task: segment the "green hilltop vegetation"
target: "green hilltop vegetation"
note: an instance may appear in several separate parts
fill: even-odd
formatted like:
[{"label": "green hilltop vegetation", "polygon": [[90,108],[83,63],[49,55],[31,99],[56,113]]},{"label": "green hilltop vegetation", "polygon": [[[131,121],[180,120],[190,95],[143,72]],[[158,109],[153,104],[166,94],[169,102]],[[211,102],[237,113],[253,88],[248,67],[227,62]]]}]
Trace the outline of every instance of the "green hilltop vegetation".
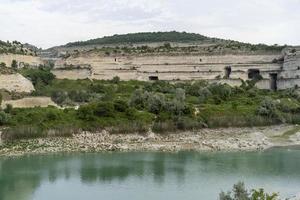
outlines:
[{"label": "green hilltop vegetation", "polygon": [[96,45],[118,44],[144,43],[165,42],[187,42],[204,41],[210,39],[211,41],[211,39],[205,36],[198,34],[193,33],[179,32],[174,31],[170,32],[152,32],[136,33],[132,33],[120,35],[106,36],[102,38],[94,39],[86,41],[82,41],[71,43],[69,43],[65,46],[70,47],[75,46]]},{"label": "green hilltop vegetation", "polygon": [[32,46],[28,44],[23,44],[17,41],[8,42],[10,41],[5,42],[0,40],[0,54],[6,54],[10,53],[12,54],[29,55],[36,56],[36,50],[27,47]]},{"label": "green hilltop vegetation", "polygon": [[145,133],[150,129],[155,132],[162,134],[170,132],[194,131],[203,128],[230,127],[240,127],[263,126],[284,123],[289,123],[293,124],[300,123],[300,96],[295,89],[274,92],[266,90],[258,90],[254,85],[255,81],[247,81],[240,87],[232,87],[226,84],[210,84],[204,81],[186,82],[178,82],[174,83],[162,81],[149,82],[133,81],[122,81],[117,77],[111,80],[59,80],[50,72],[50,68],[45,68],[38,69],[23,69],[18,71],[32,81],[36,90],[30,96],[47,96],[65,109],[53,107],[43,108],[15,108],[9,106],[0,111],[0,126],[9,128],[3,129],[2,139],[9,141],[15,139],[53,136],[70,136],[83,130],[94,131],[106,129],[111,133]]},{"label": "green hilltop vegetation", "polygon": [[[287,46],[256,44],[244,43],[236,41],[207,37],[199,34],[193,33],[179,32],[173,31],[171,32],[156,32],[134,33],[119,35],[108,36],[101,38],[84,41],[80,41],[66,44],[63,48],[84,48],[89,46],[93,46],[96,48],[91,51],[102,51],[109,55],[118,53],[121,54],[127,54],[156,53],[206,53],[210,54],[217,53],[227,53],[250,52],[280,52]],[[189,43],[191,44],[182,47],[172,46],[171,43]],[[153,47],[146,45],[151,43],[163,43],[163,45],[158,47]],[[143,44],[143,46],[138,46],[139,44]],[[200,44],[205,44],[204,46],[198,45]],[[138,45],[133,47],[133,44]]]}]

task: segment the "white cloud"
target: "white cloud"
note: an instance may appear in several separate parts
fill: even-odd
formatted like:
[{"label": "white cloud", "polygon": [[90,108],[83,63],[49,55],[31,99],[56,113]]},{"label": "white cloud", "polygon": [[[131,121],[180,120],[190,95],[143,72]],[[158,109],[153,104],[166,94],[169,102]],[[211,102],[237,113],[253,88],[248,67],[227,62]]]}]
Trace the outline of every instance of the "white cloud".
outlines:
[{"label": "white cloud", "polygon": [[211,36],[232,39],[249,42],[258,43],[300,44],[300,38],[297,36],[300,31],[300,15],[297,14],[300,7],[300,0],[212,0],[208,1],[200,0],[110,0],[31,0],[0,0],[0,23],[1,27],[0,36],[0,40],[19,40],[23,42],[28,42],[43,47],[49,47],[66,43],[71,41],[84,40],[119,33],[150,31],[159,31],[174,30],[194,32]]}]

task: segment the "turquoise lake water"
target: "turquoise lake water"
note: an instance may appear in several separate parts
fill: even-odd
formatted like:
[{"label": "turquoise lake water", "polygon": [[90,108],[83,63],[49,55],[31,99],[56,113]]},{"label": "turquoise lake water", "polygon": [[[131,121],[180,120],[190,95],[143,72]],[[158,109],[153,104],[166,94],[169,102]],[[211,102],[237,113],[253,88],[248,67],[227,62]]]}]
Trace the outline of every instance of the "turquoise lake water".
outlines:
[{"label": "turquoise lake water", "polygon": [[264,188],[270,192],[279,192],[284,197],[289,197],[300,193],[300,148],[276,148],[265,152],[223,153],[197,153],[193,152],[175,153],[105,153],[40,155],[36,156],[26,156],[15,158],[0,158],[0,200],[92,200],[96,199],[119,200],[169,200],[216,200],[221,190],[229,190],[233,184],[239,181],[244,181],[248,188]]}]

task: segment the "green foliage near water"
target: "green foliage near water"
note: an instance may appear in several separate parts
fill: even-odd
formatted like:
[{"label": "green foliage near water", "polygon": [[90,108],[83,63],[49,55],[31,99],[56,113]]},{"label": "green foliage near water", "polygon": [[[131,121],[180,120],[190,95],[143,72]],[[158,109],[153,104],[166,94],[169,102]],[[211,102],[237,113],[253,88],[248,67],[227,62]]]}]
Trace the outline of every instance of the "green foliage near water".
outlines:
[{"label": "green foliage near water", "polygon": [[259,190],[254,189],[250,191],[247,190],[243,182],[236,183],[233,187],[232,191],[228,191],[227,193],[223,192],[221,192],[219,196],[219,200],[278,200],[278,194],[276,193],[269,194],[262,189],[257,189]]},{"label": "green foliage near water", "polygon": [[35,86],[34,96],[47,96],[66,109],[59,109],[54,107],[42,108],[31,108],[21,109],[9,107],[0,112],[0,125],[10,127],[3,132],[3,137],[12,138],[42,137],[52,135],[59,135],[66,136],[68,131],[74,133],[84,130],[94,131],[103,129],[107,129],[114,133],[130,133],[135,132],[144,133],[151,129],[155,132],[160,133],[197,130],[201,128],[262,126],[283,123],[300,123],[300,96],[295,89],[274,92],[265,90],[258,90],[250,83],[245,83],[240,87],[231,87],[226,84],[209,84],[205,81],[183,82],[174,82],[158,81],[152,82],[130,81],[121,81],[117,77],[112,80],[59,80],[54,78],[49,69],[23,69],[21,73],[32,80]]}]

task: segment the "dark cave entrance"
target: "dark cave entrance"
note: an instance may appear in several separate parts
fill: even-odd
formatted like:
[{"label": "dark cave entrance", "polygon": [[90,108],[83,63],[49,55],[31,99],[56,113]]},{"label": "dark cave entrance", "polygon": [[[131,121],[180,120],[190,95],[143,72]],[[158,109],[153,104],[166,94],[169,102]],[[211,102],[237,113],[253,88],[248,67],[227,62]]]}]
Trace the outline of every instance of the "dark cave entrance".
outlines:
[{"label": "dark cave entrance", "polygon": [[258,69],[249,69],[248,72],[248,78],[251,79],[259,79],[260,75],[260,70]]},{"label": "dark cave entrance", "polygon": [[227,79],[229,79],[232,71],[231,66],[227,66],[226,68],[225,66],[225,74],[224,78]]},{"label": "dark cave entrance", "polygon": [[149,76],[149,80],[154,81],[158,81],[159,80],[158,76]]},{"label": "dark cave entrance", "polygon": [[272,73],[271,75],[270,73],[270,89],[274,91],[278,90],[277,89],[277,78],[278,78],[276,73]]}]

